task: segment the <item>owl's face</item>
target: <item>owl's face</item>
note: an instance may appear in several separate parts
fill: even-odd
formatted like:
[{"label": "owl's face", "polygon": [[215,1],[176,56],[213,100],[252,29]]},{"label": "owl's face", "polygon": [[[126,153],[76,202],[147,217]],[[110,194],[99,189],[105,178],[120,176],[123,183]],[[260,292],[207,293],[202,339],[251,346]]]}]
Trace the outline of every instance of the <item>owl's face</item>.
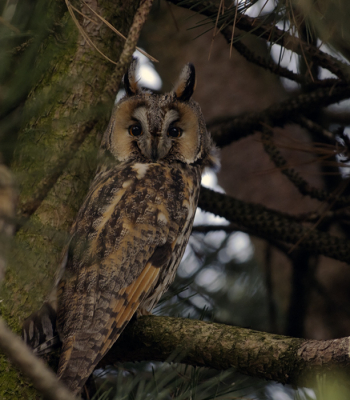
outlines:
[{"label": "owl's face", "polygon": [[170,163],[177,161],[187,164],[198,164],[203,167],[215,164],[216,160],[215,149],[206,128],[203,116],[198,104],[191,99],[195,84],[195,70],[191,64],[186,65],[181,74],[179,79],[172,92],[164,95],[155,94],[148,91],[144,91],[138,87],[135,75],[136,61],[134,61],[124,79],[126,94],[117,104],[104,138],[102,146],[106,148],[119,162],[132,161],[155,163],[160,162]]}]

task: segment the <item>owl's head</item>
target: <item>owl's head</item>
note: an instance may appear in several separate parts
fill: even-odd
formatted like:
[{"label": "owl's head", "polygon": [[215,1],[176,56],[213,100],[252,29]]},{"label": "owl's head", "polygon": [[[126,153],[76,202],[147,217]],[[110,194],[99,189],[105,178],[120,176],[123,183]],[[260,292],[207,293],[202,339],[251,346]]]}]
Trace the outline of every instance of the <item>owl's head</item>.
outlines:
[{"label": "owl's head", "polygon": [[120,162],[133,161],[155,163],[166,163],[179,162],[192,165],[199,165],[202,169],[207,166],[214,167],[218,164],[217,153],[206,127],[199,104],[191,99],[195,86],[195,70],[193,64],[188,64],[184,67],[176,84],[171,92],[163,95],[153,93],[142,89],[138,84],[136,76],[137,61],[135,59],[124,77],[125,95],[116,105],[110,122],[102,142],[102,148],[108,151],[110,155]]}]

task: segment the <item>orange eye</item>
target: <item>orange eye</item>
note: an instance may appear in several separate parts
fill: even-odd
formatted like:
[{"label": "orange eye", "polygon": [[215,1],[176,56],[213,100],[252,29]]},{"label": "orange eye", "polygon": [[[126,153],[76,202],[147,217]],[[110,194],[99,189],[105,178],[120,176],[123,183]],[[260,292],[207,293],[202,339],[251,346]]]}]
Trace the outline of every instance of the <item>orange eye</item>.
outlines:
[{"label": "orange eye", "polygon": [[140,124],[134,124],[129,127],[129,134],[132,136],[136,136],[134,137],[141,136],[143,133],[142,128]]},{"label": "orange eye", "polygon": [[174,126],[170,126],[168,129],[168,136],[175,138],[177,138],[181,136],[183,131],[181,130],[183,129]]}]

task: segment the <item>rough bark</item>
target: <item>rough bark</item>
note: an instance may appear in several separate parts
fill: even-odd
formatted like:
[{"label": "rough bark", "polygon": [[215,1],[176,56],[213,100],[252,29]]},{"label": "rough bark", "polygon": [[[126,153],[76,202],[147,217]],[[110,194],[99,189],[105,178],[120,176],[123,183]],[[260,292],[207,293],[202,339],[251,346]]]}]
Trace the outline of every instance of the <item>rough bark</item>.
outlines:
[{"label": "rough bark", "polygon": [[350,338],[345,338],[323,341],[300,339],[215,323],[210,323],[191,319],[147,316],[130,323],[122,335],[104,359],[102,366],[120,361],[139,361],[143,360],[164,361],[170,360],[184,363],[195,366],[208,367],[220,370],[236,367],[239,372],[255,377],[286,383],[302,385],[310,378],[310,374],[323,372],[330,373],[335,373],[341,368],[346,374],[350,369],[350,363],[349,350]]},{"label": "rough bark", "polygon": [[[112,109],[119,81],[114,87],[110,87],[110,77],[115,69],[115,65],[106,60],[93,49],[79,33],[68,12],[63,12],[59,21],[59,35],[48,30],[47,36],[40,49],[36,63],[43,72],[41,79],[32,90],[26,102],[23,115],[23,128],[19,134],[12,169],[20,186],[19,214],[22,226],[18,231],[7,272],[6,281],[2,291],[1,313],[13,330],[19,331],[23,319],[39,306],[52,287],[62,245],[67,239],[69,229],[84,197],[95,169],[95,154]],[[98,2],[86,1],[92,8],[127,36],[131,24],[138,5],[138,0],[128,2],[103,0]],[[125,43],[98,19],[96,24],[79,16],[80,24],[99,49],[117,62]],[[35,398],[36,394],[8,364],[3,355],[0,360],[0,397],[4,399]],[[59,3],[52,1],[44,5],[50,13]],[[94,19],[89,7],[83,6],[82,12]]]}]

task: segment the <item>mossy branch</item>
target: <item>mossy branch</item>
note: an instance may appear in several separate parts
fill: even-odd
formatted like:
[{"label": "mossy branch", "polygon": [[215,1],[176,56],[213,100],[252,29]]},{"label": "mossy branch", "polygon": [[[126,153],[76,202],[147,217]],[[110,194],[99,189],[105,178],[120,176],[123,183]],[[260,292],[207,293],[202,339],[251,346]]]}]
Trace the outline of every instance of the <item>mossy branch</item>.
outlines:
[{"label": "mossy branch", "polygon": [[349,345],[350,341],[348,337],[340,339],[322,341],[299,339],[221,324],[181,318],[147,316],[141,318],[129,324],[122,335],[101,363],[100,366],[110,365],[116,362],[149,360],[158,361],[176,361],[196,366],[207,367],[222,370],[236,367],[239,372],[255,377],[278,381],[282,383],[301,384],[309,377],[308,373],[325,372],[335,371],[340,368],[345,371],[350,371]]}]

